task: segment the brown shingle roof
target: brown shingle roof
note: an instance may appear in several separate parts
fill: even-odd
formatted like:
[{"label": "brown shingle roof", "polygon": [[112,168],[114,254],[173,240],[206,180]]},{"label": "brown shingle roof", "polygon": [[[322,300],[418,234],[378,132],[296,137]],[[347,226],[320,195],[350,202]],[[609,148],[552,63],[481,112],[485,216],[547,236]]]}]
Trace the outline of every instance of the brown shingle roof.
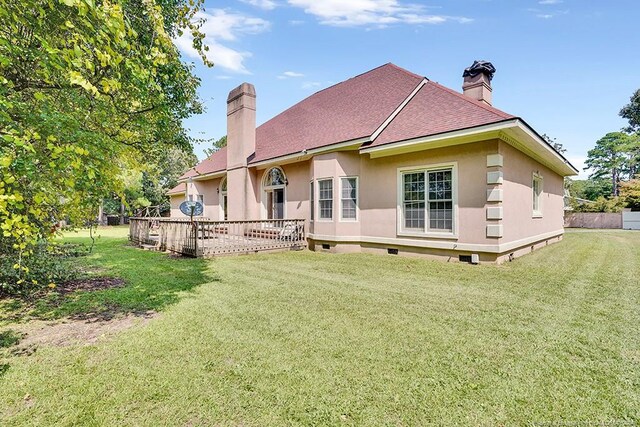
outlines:
[{"label": "brown shingle roof", "polygon": [[[250,164],[329,145],[369,137],[381,126],[425,78],[389,63],[320,91],[301,101],[258,127],[256,131],[256,153],[250,160]],[[434,82],[428,81],[374,141],[364,144],[369,147],[493,123],[513,118],[513,116],[474,100]],[[215,153],[184,174],[181,179],[224,171],[227,166],[226,146]]]},{"label": "brown shingle roof", "polygon": [[206,159],[199,163],[193,168],[184,173],[179,179],[184,179],[226,170],[227,166],[227,150],[225,146],[214,153]]},{"label": "brown shingle roof", "polygon": [[417,86],[424,78],[391,64],[386,64],[379,67],[318,92],[281,113],[257,128],[256,135],[256,153],[252,163],[302,151],[370,136],[393,112]]},{"label": "brown shingle roof", "polygon": [[494,123],[514,118],[513,116],[447,88],[437,83],[428,81],[382,132],[369,146],[377,146],[389,143],[427,136]]},{"label": "brown shingle roof", "polygon": [[186,192],[186,183],[179,183],[178,185],[167,192],[167,195],[174,195],[181,194]]}]

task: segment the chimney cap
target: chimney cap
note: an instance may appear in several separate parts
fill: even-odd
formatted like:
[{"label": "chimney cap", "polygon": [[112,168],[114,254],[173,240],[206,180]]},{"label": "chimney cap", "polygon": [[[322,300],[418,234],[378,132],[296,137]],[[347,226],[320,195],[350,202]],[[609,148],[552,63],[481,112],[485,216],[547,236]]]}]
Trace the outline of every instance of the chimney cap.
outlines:
[{"label": "chimney cap", "polygon": [[496,69],[491,62],[482,60],[475,60],[471,66],[466,68],[463,73],[463,77],[474,77],[480,74],[486,74],[490,82],[491,81],[496,70]]},{"label": "chimney cap", "polygon": [[230,91],[227,100],[227,104],[234,100],[244,95],[250,96],[254,98],[256,97],[255,87],[251,84],[245,82],[240,85],[234,89]]}]

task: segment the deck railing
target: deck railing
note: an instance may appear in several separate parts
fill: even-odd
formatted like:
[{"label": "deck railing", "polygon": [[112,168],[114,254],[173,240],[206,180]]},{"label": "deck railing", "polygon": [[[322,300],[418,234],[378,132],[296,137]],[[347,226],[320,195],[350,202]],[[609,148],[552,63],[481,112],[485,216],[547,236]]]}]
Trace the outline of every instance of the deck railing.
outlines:
[{"label": "deck railing", "polygon": [[197,219],[192,222],[187,219],[130,218],[130,240],[134,244],[162,251],[169,251],[193,257],[211,256],[225,254],[251,253],[265,250],[288,249],[297,249],[306,246],[304,220],[299,219],[240,221],[212,221],[204,219]]}]

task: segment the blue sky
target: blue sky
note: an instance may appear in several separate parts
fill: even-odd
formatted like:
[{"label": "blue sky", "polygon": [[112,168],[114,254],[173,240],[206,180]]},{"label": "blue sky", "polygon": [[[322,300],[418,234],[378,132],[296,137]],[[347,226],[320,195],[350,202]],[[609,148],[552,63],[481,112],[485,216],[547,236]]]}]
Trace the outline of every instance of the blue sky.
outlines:
[{"label": "blue sky", "polygon": [[[202,80],[200,95],[205,102],[206,112],[185,122],[194,137],[217,138],[226,134],[226,97],[229,91],[244,81],[255,84],[257,94],[257,120],[260,124],[316,91],[385,63],[390,62],[459,91],[462,83],[462,71],[476,59],[490,60],[498,68],[493,81],[493,104],[498,108],[523,118],[538,131],[554,137],[568,149],[567,156],[580,170],[588,149],[607,132],[619,130],[626,123],[616,114],[640,85],[640,33],[637,29],[640,2],[629,0],[445,0],[424,2],[413,0],[230,0],[207,2],[203,16],[207,21],[203,27],[215,67],[207,69],[195,56],[187,36],[175,40],[185,60],[196,63],[196,73]],[[195,148],[199,158],[203,158],[204,144]]]}]

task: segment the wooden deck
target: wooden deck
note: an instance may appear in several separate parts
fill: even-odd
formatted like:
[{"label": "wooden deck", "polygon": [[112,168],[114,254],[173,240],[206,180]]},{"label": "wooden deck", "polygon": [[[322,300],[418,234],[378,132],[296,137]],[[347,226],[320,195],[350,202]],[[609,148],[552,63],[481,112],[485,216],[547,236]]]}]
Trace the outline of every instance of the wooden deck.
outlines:
[{"label": "wooden deck", "polygon": [[204,257],[229,254],[243,254],[271,250],[284,250],[301,249],[306,246],[304,220],[299,219],[281,220],[246,221],[213,221],[200,219],[194,222],[184,219],[131,218],[129,238],[132,243],[139,246],[161,251],[169,251],[192,257]]}]

